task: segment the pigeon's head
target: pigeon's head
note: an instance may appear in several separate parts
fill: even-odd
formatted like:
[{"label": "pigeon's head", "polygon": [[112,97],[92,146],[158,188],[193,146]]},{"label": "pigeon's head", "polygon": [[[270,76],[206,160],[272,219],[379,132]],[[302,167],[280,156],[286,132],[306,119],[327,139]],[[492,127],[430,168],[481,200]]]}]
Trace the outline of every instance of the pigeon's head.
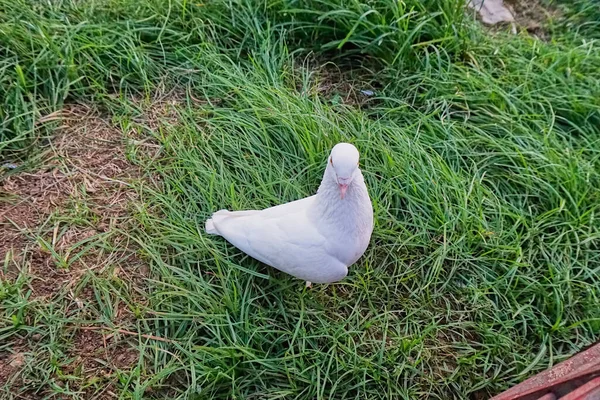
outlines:
[{"label": "pigeon's head", "polygon": [[341,197],[343,199],[348,188],[358,171],[359,159],[359,152],[354,145],[347,143],[338,143],[332,150],[328,161],[335,174],[335,179],[340,191]]}]

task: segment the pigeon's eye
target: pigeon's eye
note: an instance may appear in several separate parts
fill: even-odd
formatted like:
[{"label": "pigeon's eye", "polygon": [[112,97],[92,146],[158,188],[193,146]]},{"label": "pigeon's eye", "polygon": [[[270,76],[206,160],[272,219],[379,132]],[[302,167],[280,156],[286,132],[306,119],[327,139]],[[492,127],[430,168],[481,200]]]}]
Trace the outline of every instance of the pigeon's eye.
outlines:
[{"label": "pigeon's eye", "polygon": [[330,158],[330,163],[333,167],[333,160],[334,159]]}]

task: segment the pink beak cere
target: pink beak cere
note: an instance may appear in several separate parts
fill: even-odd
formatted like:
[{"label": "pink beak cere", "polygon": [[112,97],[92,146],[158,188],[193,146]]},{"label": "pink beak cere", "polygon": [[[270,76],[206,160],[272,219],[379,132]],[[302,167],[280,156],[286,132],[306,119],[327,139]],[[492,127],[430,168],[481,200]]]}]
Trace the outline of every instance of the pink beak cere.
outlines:
[{"label": "pink beak cere", "polygon": [[348,184],[346,184],[338,183],[339,189],[340,189],[341,199],[344,199],[346,192],[348,188]]}]

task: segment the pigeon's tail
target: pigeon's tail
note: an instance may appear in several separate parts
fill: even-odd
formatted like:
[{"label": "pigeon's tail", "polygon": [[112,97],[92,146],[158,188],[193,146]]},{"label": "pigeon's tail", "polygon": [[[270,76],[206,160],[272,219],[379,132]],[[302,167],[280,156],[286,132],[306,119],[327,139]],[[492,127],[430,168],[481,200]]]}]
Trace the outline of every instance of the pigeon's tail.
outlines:
[{"label": "pigeon's tail", "polygon": [[215,227],[212,219],[208,219],[205,223],[205,230],[207,234],[218,235],[218,232]]},{"label": "pigeon's tail", "polygon": [[232,214],[227,210],[221,210],[216,212],[215,212],[210,219],[208,219],[205,223],[205,230],[207,234],[217,235],[221,235],[220,234],[218,230],[215,225],[215,220],[222,220],[223,216],[225,216],[229,214]]}]

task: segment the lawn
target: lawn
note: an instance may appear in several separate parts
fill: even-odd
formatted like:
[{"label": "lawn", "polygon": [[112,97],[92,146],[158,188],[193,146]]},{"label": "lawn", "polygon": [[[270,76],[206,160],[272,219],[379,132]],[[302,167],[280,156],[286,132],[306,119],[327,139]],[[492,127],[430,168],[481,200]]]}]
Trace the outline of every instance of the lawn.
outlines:
[{"label": "lawn", "polygon": [[[0,399],[486,399],[567,358],[598,340],[600,331],[600,9],[594,0],[511,2],[518,14],[516,26],[484,27],[461,0],[216,0],[210,1],[164,0],[0,0],[0,357]],[[304,288],[304,283],[258,263],[217,237],[204,234],[204,222],[215,210],[269,207],[316,193],[330,148],[339,141],[353,142],[361,152],[361,165],[374,207],[375,227],[370,247],[341,283]]]}]

